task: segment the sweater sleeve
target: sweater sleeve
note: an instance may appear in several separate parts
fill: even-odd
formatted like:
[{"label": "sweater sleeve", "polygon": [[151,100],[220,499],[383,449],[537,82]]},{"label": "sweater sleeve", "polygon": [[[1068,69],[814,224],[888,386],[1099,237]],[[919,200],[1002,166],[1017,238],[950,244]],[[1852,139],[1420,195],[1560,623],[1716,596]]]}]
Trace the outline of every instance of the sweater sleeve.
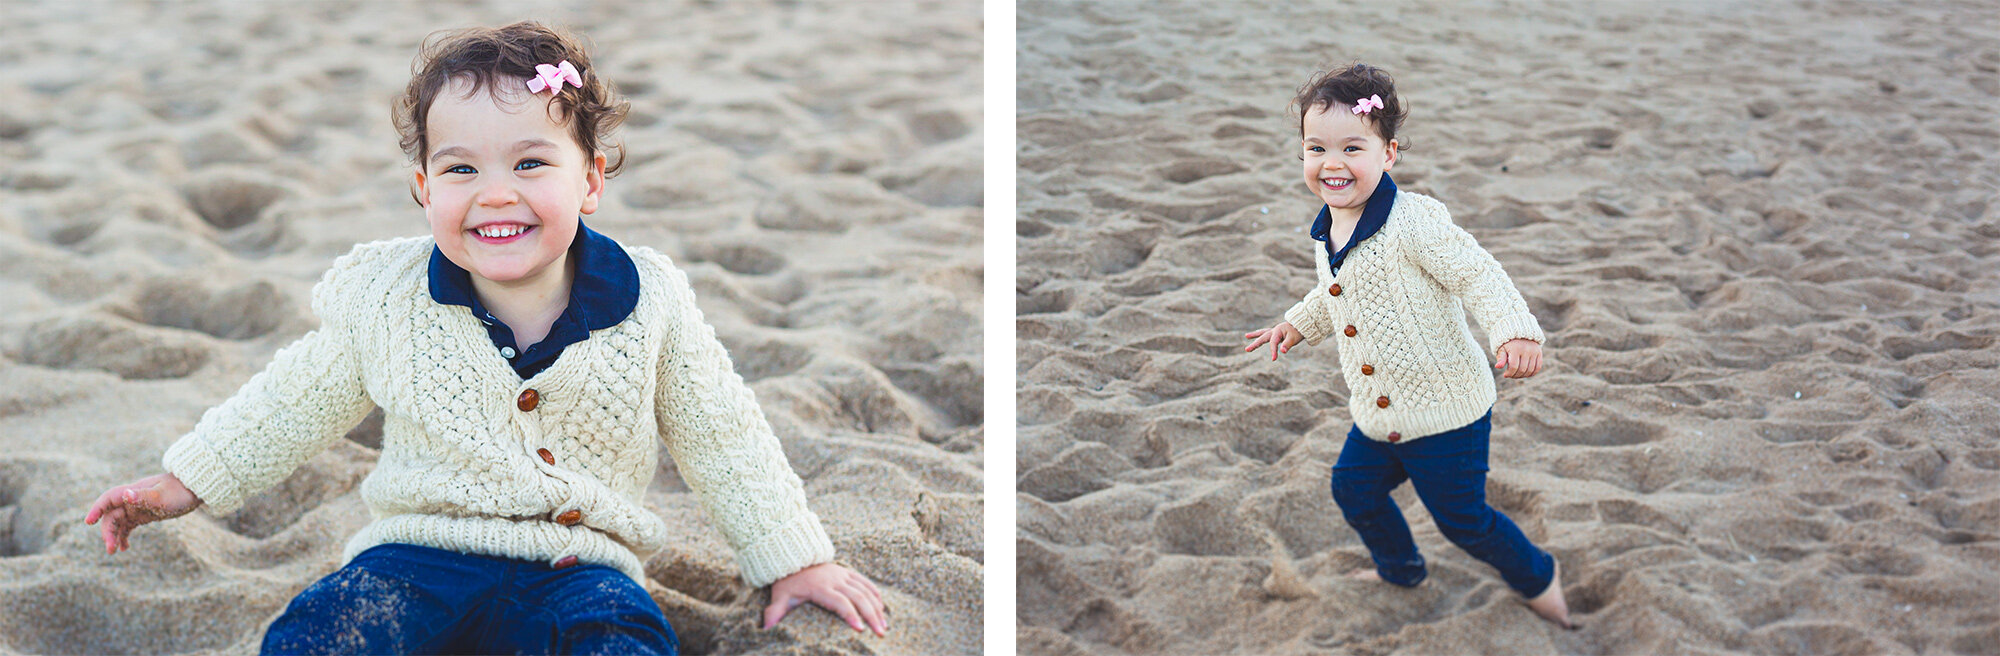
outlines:
[{"label": "sweater sleeve", "polygon": [[[1331,333],[1332,327],[1324,310],[1315,306],[1328,300],[1327,291],[1316,284],[1300,301],[1285,312],[1285,320],[1293,325],[1302,335],[1307,345],[1316,345]],[[1316,243],[1313,249],[1315,257],[1315,277],[1317,281],[1318,272],[1327,270],[1329,266],[1325,249]]]},{"label": "sweater sleeve", "polygon": [[162,464],[202,500],[212,514],[229,514],[240,508],[247,498],[282,481],[306,461],[324,450],[365,417],[374,406],[364,390],[356,358],[340,325],[339,309],[328,309],[343,263],[337,263],[313,290],[313,308],[322,318],[322,326],[277,352],[268,366],[253,377],[233,396],[205,413],[193,430],[166,449]]},{"label": "sweater sleeve", "polygon": [[1526,339],[1540,343],[1545,341],[1545,336],[1521,295],[1498,261],[1478,243],[1472,235],[1453,223],[1447,210],[1439,203],[1431,200],[1418,215],[1423,217],[1409,233],[1414,258],[1427,274],[1464,302],[1475,319],[1487,331],[1490,354],[1496,354],[1501,345],[1514,339]]},{"label": "sweater sleeve", "polygon": [[733,368],[730,358],[695,304],[694,296],[683,272],[666,265],[666,335],[661,349],[656,410],[663,440],[681,474],[733,548],[744,580],[759,588],[809,566],[833,560],[834,548],[817,515],[808,506],[801,479],[796,475],[748,386]]}]

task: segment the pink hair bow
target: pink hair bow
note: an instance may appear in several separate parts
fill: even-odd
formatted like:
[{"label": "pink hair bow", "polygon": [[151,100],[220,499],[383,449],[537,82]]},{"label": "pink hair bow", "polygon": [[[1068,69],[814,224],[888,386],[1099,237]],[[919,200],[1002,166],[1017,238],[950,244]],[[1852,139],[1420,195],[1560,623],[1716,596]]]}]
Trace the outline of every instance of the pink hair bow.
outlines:
[{"label": "pink hair bow", "polygon": [[1368,98],[1359,99],[1351,111],[1357,115],[1370,113],[1372,109],[1384,108],[1384,104],[1379,95],[1372,95]]},{"label": "pink hair bow", "polygon": [[548,88],[553,96],[560,91],[562,83],[566,81],[579,88],[583,86],[580,76],[576,70],[566,59],[556,65],[540,64],[536,66],[538,75],[527,80],[527,85],[532,93],[538,93]]}]

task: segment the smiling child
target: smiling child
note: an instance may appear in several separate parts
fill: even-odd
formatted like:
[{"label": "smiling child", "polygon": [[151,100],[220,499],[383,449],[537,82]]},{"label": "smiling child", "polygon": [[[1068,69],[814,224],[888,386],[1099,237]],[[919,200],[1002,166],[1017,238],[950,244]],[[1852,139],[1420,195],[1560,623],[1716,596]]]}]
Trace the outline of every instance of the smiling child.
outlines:
[{"label": "smiling child", "polygon": [[337,260],[312,292],[320,327],[274,355],[272,363],[165,452],[165,473],[106,491],[87,513],[112,554],[128,548],[131,529],[205,507],[227,515],[325,449],[378,405],[385,415],[380,461],[360,488],[373,520],[347,543],[345,566],[301,592],[266,632],[262,649],[278,653],[555,652],[675,653],[679,644],[658,607],[638,583],[645,558],[663,549],[674,530],[642,505],[661,443],[733,548],[745,581],[772,589],[765,627],[808,600],[836,612],[856,630],[886,631],[881,593],[864,576],[833,563],[834,549],[754,398],[696,306],[687,277],[663,255],[643,247],[627,248],[581,224],[580,216],[597,212],[607,178],[617,172],[601,139],[619,124],[626,110],[573,37],[530,23],[449,33],[428,42],[395,116],[432,235],[364,244]]},{"label": "smiling child", "polygon": [[1353,423],[1332,473],[1332,495],[1370,553],[1375,567],[1353,575],[1412,588],[1427,577],[1426,565],[1390,492],[1407,479],[1448,540],[1497,570],[1540,617],[1570,628],[1557,562],[1530,542],[1512,521],[1489,506],[1484,497],[1495,386],[1483,352],[1464,320],[1467,308],[1486,330],[1497,367],[1509,378],[1526,378],[1540,371],[1543,331],[1501,266],[1470,234],[1453,224],[1443,204],[1430,196],[1399,190],[1388,173],[1400,158],[1396,133],[1406,115],[1389,74],[1371,66],[1358,64],[1318,76],[1302,88],[1294,102],[1300,110],[1301,157],[1306,185],[1323,204],[1312,227],[1318,284],[1274,327],[1245,334],[1252,351],[1269,342],[1274,359],[1297,344],[1336,338]]}]

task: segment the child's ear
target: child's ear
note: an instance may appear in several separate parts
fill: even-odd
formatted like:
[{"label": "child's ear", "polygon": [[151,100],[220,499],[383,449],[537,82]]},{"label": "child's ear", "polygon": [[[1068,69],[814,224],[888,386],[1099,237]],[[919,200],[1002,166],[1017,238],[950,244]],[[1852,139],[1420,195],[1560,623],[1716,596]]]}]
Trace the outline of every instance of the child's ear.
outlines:
[{"label": "child's ear", "polygon": [[411,197],[419,206],[427,208],[428,204],[428,194],[426,177],[421,170],[413,172],[414,180],[411,190]]},{"label": "child's ear", "polygon": [[1393,139],[1387,142],[1386,153],[1386,159],[1383,169],[1385,172],[1391,170],[1399,158],[1399,142]]},{"label": "child's ear", "polygon": [[593,214],[598,207],[599,201],[604,188],[605,180],[604,171],[607,159],[601,151],[594,154],[589,170],[586,175],[586,192],[579,210],[582,214]]}]

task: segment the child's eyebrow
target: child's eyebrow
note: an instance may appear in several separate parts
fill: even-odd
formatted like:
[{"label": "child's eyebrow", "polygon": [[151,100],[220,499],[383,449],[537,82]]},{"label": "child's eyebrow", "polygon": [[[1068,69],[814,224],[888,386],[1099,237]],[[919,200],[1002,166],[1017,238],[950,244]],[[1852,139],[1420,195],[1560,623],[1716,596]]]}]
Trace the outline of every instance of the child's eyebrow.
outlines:
[{"label": "child's eyebrow", "polygon": [[[516,143],[513,150],[517,152],[526,150],[542,148],[556,148],[557,144],[548,140],[539,138],[529,138]],[[438,151],[431,156],[430,161],[434,163],[438,160],[448,156],[469,156],[469,151],[462,147],[452,146]]]}]

